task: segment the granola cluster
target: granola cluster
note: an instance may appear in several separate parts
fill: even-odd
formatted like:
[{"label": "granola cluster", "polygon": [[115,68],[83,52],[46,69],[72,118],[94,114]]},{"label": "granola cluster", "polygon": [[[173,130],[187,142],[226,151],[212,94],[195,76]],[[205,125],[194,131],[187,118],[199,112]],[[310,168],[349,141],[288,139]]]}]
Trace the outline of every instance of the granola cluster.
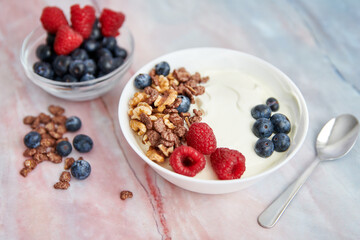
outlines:
[{"label": "granola cluster", "polygon": [[159,163],[163,162],[169,157],[176,147],[178,147],[185,143],[185,136],[189,126],[196,122],[201,122],[202,111],[194,109],[192,114],[189,112],[178,112],[178,108],[182,100],[177,96],[182,95],[187,96],[193,105],[195,102],[195,96],[201,95],[205,92],[205,88],[199,84],[209,81],[209,77],[203,77],[198,73],[190,74],[184,67],[175,70],[167,76],[157,75],[155,69],[152,69],[149,74],[153,83],[149,86],[145,87],[143,91],[136,92],[133,97],[129,102],[129,107],[128,114],[130,118],[130,126],[132,130],[142,137],[142,142],[149,147],[145,155],[151,160]]}]

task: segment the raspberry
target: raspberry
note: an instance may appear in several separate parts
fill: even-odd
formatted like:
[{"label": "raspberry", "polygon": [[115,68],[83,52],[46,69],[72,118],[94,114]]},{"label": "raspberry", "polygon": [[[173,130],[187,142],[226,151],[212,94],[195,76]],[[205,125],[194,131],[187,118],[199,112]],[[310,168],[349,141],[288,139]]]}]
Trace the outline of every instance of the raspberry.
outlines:
[{"label": "raspberry", "polygon": [[109,9],[104,8],[99,19],[99,20],[101,24],[101,29],[103,36],[107,37],[112,36],[114,37],[120,34],[118,30],[122,25],[125,19],[125,15],[121,12],[116,12]]},{"label": "raspberry", "polygon": [[205,123],[193,123],[190,127],[188,132],[186,136],[187,145],[192,147],[204,154],[208,155],[215,151],[217,146],[216,139],[212,129]]},{"label": "raspberry", "polygon": [[170,164],[175,172],[186,176],[190,176],[192,177],[194,176],[203,169],[204,169],[206,162],[204,155],[199,152],[195,149],[191,147],[182,145],[182,146],[176,148],[173,152],[170,157]]},{"label": "raspberry", "polygon": [[224,180],[239,179],[242,175],[246,169],[245,164],[245,157],[239,152],[238,151],[226,148],[217,148],[210,156],[211,163],[213,168],[219,179]]},{"label": "raspberry", "polygon": [[72,28],[76,31],[81,34],[84,39],[87,39],[91,34],[94,23],[96,19],[95,13],[95,9],[91,6],[87,5],[85,7],[81,8],[80,8],[79,4],[74,4],[76,5],[71,6],[70,10],[71,14],[71,18]]},{"label": "raspberry", "polygon": [[64,25],[68,25],[68,23],[65,16],[63,12],[60,8],[56,7],[45,7],[42,12],[42,14],[40,18],[40,20],[45,30],[50,33],[56,33],[60,26]]},{"label": "raspberry", "polygon": [[68,26],[64,25],[59,28],[55,38],[54,47],[55,52],[59,55],[67,55],[74,50],[80,46],[83,40],[82,36],[71,28]]}]

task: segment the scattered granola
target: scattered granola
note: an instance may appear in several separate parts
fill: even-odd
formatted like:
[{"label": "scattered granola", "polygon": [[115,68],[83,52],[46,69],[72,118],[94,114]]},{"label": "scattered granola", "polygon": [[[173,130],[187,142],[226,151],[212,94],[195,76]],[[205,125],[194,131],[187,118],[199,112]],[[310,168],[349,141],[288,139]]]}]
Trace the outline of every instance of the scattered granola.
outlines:
[{"label": "scattered granola", "polygon": [[133,193],[129,191],[125,190],[123,191],[121,191],[120,196],[121,199],[124,200],[128,198],[132,198],[133,197]]},{"label": "scattered granola", "polygon": [[[40,145],[29,146],[23,153],[23,156],[27,158],[24,162],[24,167],[20,171],[20,175],[27,177],[29,173],[35,169],[37,165],[45,161],[48,161],[57,164],[62,163],[63,157],[56,152],[56,147],[59,142],[68,141],[68,138],[63,136],[67,131],[66,125],[65,125],[67,118],[64,114],[65,113],[65,109],[59,106],[49,105],[48,110],[51,115],[41,113],[37,116],[27,116],[23,118],[23,123],[31,127],[34,135],[39,135],[40,133],[41,138],[39,138]],[[71,174],[67,171],[63,171],[58,182],[54,184],[54,189],[66,189],[70,186],[69,182],[71,179]],[[64,167],[65,170],[69,170],[75,161],[72,157],[65,158]]]}]

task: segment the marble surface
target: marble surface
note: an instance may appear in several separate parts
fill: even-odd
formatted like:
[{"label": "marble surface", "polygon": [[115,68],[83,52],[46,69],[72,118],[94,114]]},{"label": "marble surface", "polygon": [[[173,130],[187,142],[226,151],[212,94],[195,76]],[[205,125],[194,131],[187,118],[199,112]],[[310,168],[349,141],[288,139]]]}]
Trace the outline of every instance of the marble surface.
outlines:
[{"label": "marble surface", "polygon": [[[360,2],[355,0],[253,1],[166,1],[162,0],[146,1],[104,0],[80,1],[81,4],[89,3],[100,7],[109,7],[123,11],[127,17],[126,24],[132,31],[136,41],[134,63],[122,82],[106,95],[95,100],[77,103],[61,100],[46,93],[28,80],[22,68],[19,57],[22,41],[32,28],[38,25],[42,8],[55,2],[42,0],[26,1],[15,0],[0,2],[0,106],[2,110],[0,117],[0,239],[360,239],[360,204],[360,141],[356,144],[353,150],[341,160],[321,164],[293,201],[277,226],[271,229],[264,229],[257,224],[257,216],[315,157],[314,140],[323,123],[330,118],[342,113],[351,113],[360,119],[360,67],[360,34],[358,26],[360,19]],[[279,68],[291,78],[301,90],[308,105],[310,120],[309,131],[304,145],[293,159],[279,170],[251,187],[235,193],[220,195],[204,195],[183,190],[164,180],[153,171],[132,151],[121,133],[117,118],[117,105],[124,84],[135,71],[151,59],[174,50],[202,46],[230,48],[246,52],[264,59]],[[22,138],[29,128],[21,123],[25,115],[43,113],[50,104],[65,106],[67,115],[78,115],[83,121],[82,133],[92,136],[95,142],[95,149],[85,157],[91,162],[93,170],[90,178],[84,181],[72,181],[68,191],[60,191],[52,188],[62,170],[62,166],[45,162],[26,178],[19,175],[24,159],[22,155],[24,148]],[[125,201],[120,200],[119,192],[124,189],[132,190],[134,197]],[[56,2],[62,9],[67,9],[74,1],[65,0]]]}]

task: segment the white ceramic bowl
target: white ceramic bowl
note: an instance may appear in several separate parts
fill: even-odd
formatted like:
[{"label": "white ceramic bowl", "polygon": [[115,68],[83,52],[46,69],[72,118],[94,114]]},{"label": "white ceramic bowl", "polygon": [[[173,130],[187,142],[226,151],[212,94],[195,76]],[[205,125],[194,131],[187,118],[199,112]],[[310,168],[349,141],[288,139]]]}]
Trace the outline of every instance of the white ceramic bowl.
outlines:
[{"label": "white ceramic bowl", "polygon": [[125,27],[121,27],[121,34],[116,38],[118,45],[126,49],[128,55],[123,64],[118,68],[102,77],[84,82],[78,82],[70,83],[51,80],[38,75],[33,70],[33,64],[38,61],[36,54],[36,48],[41,44],[45,43],[46,36],[46,32],[40,25],[30,33],[25,39],[22,46],[20,59],[26,74],[29,79],[34,83],[50,94],[51,94],[57,97],[72,101],[84,101],[97,98],[111,90],[122,78],[132,64],[134,49],[134,39],[129,29]]},{"label": "white ceramic bowl", "polygon": [[[302,145],[307,133],[308,127],[308,112],[305,101],[301,93],[294,83],[283,73],[278,69],[270,64],[254,56],[233,50],[217,48],[195,48],[177,51],[160,57],[153,60],[144,66],[130,78],[123,91],[119,103],[118,114],[120,126],[125,137],[132,148],[136,153],[160,175],[172,183],[182,188],[199,193],[216,194],[227,193],[237,191],[251,185],[260,179],[272,173],[281,167],[293,157]],[[167,169],[148,159],[142,149],[141,142],[138,137],[129,126],[128,105],[129,101],[137,90],[133,83],[136,76],[141,73],[148,73],[155,65],[162,61],[166,61],[170,64],[171,70],[181,67],[184,67],[191,73],[204,70],[214,70],[233,69],[246,72],[256,78],[264,79],[273,87],[277,86],[281,89],[286,89],[283,94],[291,94],[288,99],[294,99],[289,104],[293,113],[291,118],[292,128],[291,146],[281,159],[274,164],[263,171],[251,176],[233,180],[210,180],[200,179],[184,176]]]}]

